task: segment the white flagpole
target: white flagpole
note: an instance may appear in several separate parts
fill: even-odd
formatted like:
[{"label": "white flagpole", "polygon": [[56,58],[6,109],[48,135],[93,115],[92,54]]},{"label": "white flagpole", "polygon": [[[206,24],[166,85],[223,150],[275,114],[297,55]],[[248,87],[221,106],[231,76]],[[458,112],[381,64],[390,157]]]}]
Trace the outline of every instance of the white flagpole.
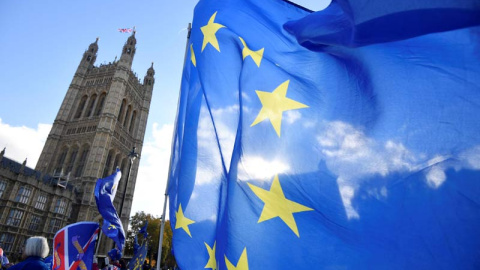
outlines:
[{"label": "white flagpole", "polygon": [[[159,245],[157,259],[157,266],[156,270],[160,270],[160,266],[162,257],[162,251],[163,235],[165,224],[165,217],[166,209],[168,198],[168,192],[170,180],[170,176],[169,174],[167,181],[167,183],[165,191],[165,196],[162,215],[161,218],[161,226],[159,240]],[[185,51],[182,73],[185,66],[187,54],[188,52],[188,47],[191,31],[191,23],[189,23],[188,26],[187,31],[188,29]],[[177,119],[176,119],[174,131],[172,137],[172,143],[171,156],[173,152],[173,144],[175,133],[177,121]],[[181,90],[180,88],[177,104],[177,118],[178,116],[178,112],[181,95]],[[168,172],[170,173],[171,167],[171,159],[170,161],[169,168]]]}]

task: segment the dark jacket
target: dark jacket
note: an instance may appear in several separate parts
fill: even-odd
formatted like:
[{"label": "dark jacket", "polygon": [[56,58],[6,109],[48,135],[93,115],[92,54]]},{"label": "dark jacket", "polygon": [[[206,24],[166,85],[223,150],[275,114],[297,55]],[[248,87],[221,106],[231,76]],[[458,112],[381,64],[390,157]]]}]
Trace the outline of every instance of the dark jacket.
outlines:
[{"label": "dark jacket", "polygon": [[43,258],[35,256],[30,256],[32,257],[28,257],[23,261],[9,268],[9,270],[49,270],[47,266],[44,262]]}]

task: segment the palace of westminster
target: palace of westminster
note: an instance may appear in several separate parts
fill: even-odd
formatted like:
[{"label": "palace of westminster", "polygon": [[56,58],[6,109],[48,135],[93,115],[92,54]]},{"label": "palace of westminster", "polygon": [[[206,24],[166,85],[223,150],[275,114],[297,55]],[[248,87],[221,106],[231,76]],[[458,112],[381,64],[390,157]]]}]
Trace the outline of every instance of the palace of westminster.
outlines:
[{"label": "palace of westminster", "polygon": [[[69,224],[81,221],[100,221],[100,216],[97,210],[94,194],[95,180],[110,175],[118,166],[122,171],[122,178],[114,202],[117,209],[122,205],[121,218],[126,231],[129,219],[138,169],[138,162],[130,163],[129,154],[135,146],[137,152],[141,154],[154,83],[154,73],[153,64],[147,71],[142,83],[131,69],[132,63],[136,50],[135,31],[124,44],[120,59],[106,65],[94,66],[98,49],[98,38],[84,53],[56,117],[38,161],[34,169],[27,167],[26,162],[20,163],[8,158],[8,148],[0,152],[0,245],[9,257],[18,257],[28,237],[36,235],[46,236],[50,244],[58,230]],[[102,237],[98,253],[105,254],[112,246],[112,242]],[[127,187],[125,187],[127,171],[131,168]]]}]

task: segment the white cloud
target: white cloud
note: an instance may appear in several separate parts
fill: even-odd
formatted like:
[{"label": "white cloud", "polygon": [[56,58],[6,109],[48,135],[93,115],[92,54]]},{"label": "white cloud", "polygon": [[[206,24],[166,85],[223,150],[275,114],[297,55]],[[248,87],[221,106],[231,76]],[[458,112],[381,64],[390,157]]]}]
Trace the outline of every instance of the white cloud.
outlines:
[{"label": "white cloud", "polygon": [[[139,170],[137,177],[134,197],[131,214],[132,215],[139,211],[143,211],[158,216],[162,215],[164,200],[164,195],[167,181],[170,158],[172,134],[173,134],[173,125],[169,124],[162,125],[161,127],[155,122],[152,129],[152,140],[145,141],[143,147]],[[165,216],[168,218],[168,214]]]},{"label": "white cloud", "polygon": [[[364,132],[344,122],[335,121],[326,124],[326,130],[317,136],[317,140],[326,163],[328,167],[333,173],[337,175],[337,182],[339,190],[346,212],[348,218],[359,218],[359,214],[353,206],[352,201],[355,196],[355,192],[358,188],[365,177],[377,174],[383,176],[393,172],[408,171],[415,167],[416,157],[407,149],[402,144],[389,141],[381,144],[366,136]],[[373,191],[369,194],[378,197],[382,196],[386,197],[388,194],[387,188]]]},{"label": "white cloud", "polygon": [[278,160],[268,161],[264,159],[259,156],[243,156],[238,166],[238,173],[239,171],[238,179],[242,181],[258,180],[271,181],[275,175],[288,172],[290,168],[284,161]]},{"label": "white cloud", "polygon": [[443,167],[438,165],[439,166],[434,166],[428,169],[428,171],[426,175],[426,178],[429,185],[434,188],[438,188],[446,179],[446,175]]},{"label": "white cloud", "polygon": [[476,146],[460,154],[460,159],[466,163],[467,168],[478,170],[480,170],[480,146]]},{"label": "white cloud", "polygon": [[343,184],[343,179],[339,178],[338,177],[337,181],[339,184],[339,192],[341,196],[343,204],[344,204],[345,210],[348,218],[359,218],[359,215],[352,205],[352,199],[354,198],[355,194],[355,188],[347,184]]},{"label": "white cloud", "polygon": [[325,159],[330,170],[343,178],[347,182],[351,179],[357,179],[369,175],[378,174],[384,176],[393,171],[407,171],[413,168],[416,159],[414,155],[400,143],[396,143],[392,141],[388,141],[382,144],[366,136],[362,131],[342,122],[332,122],[327,124],[325,132],[316,137]]},{"label": "white cloud", "polygon": [[285,122],[288,124],[292,124],[301,118],[301,115],[299,111],[295,110],[290,110],[285,113]]},{"label": "white cloud", "polygon": [[22,163],[27,157],[27,166],[31,168],[35,167],[40,155],[48,135],[52,126],[47,124],[38,124],[36,129],[23,126],[12,126],[3,122],[0,117],[0,150],[6,147],[5,156],[16,161]]},{"label": "white cloud", "polygon": [[[457,170],[464,168],[480,170],[480,146],[476,146],[461,153],[454,159],[459,162],[448,162],[453,157],[449,155],[436,155],[430,158],[421,153],[414,153],[401,144],[389,139],[385,142],[380,142],[368,137],[363,131],[343,122],[337,121],[324,124],[327,128],[317,136],[317,142],[327,166],[337,177],[337,182],[339,190],[345,209],[348,218],[359,218],[359,214],[352,204],[356,191],[365,179],[374,175],[386,176],[392,173],[403,172],[419,172],[424,170],[425,180],[430,187],[435,189],[441,186],[447,179],[445,171],[452,167]],[[384,186],[380,189],[369,189],[367,194],[378,199],[386,198],[389,190]]]}]

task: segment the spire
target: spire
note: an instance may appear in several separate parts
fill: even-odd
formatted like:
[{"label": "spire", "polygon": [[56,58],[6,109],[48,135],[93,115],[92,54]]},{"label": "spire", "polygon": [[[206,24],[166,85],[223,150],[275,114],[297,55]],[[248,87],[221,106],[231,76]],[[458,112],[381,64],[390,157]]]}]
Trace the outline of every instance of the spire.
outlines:
[{"label": "spire", "polygon": [[154,79],[155,71],[153,67],[153,63],[154,64],[152,61],[151,67],[147,70],[147,74],[145,75],[143,84],[146,85],[151,86],[153,85],[155,80]]},{"label": "spire", "polygon": [[95,41],[96,42],[91,43],[88,48],[84,53],[82,60],[79,66],[80,67],[81,66],[84,68],[89,67],[94,65],[97,56],[98,48],[98,43],[99,37],[97,37]]},{"label": "spire", "polygon": [[136,40],[135,35],[136,31],[134,30],[131,35],[127,40],[123,47],[122,54],[120,58],[120,62],[126,63],[130,69],[131,67],[136,50]]}]

